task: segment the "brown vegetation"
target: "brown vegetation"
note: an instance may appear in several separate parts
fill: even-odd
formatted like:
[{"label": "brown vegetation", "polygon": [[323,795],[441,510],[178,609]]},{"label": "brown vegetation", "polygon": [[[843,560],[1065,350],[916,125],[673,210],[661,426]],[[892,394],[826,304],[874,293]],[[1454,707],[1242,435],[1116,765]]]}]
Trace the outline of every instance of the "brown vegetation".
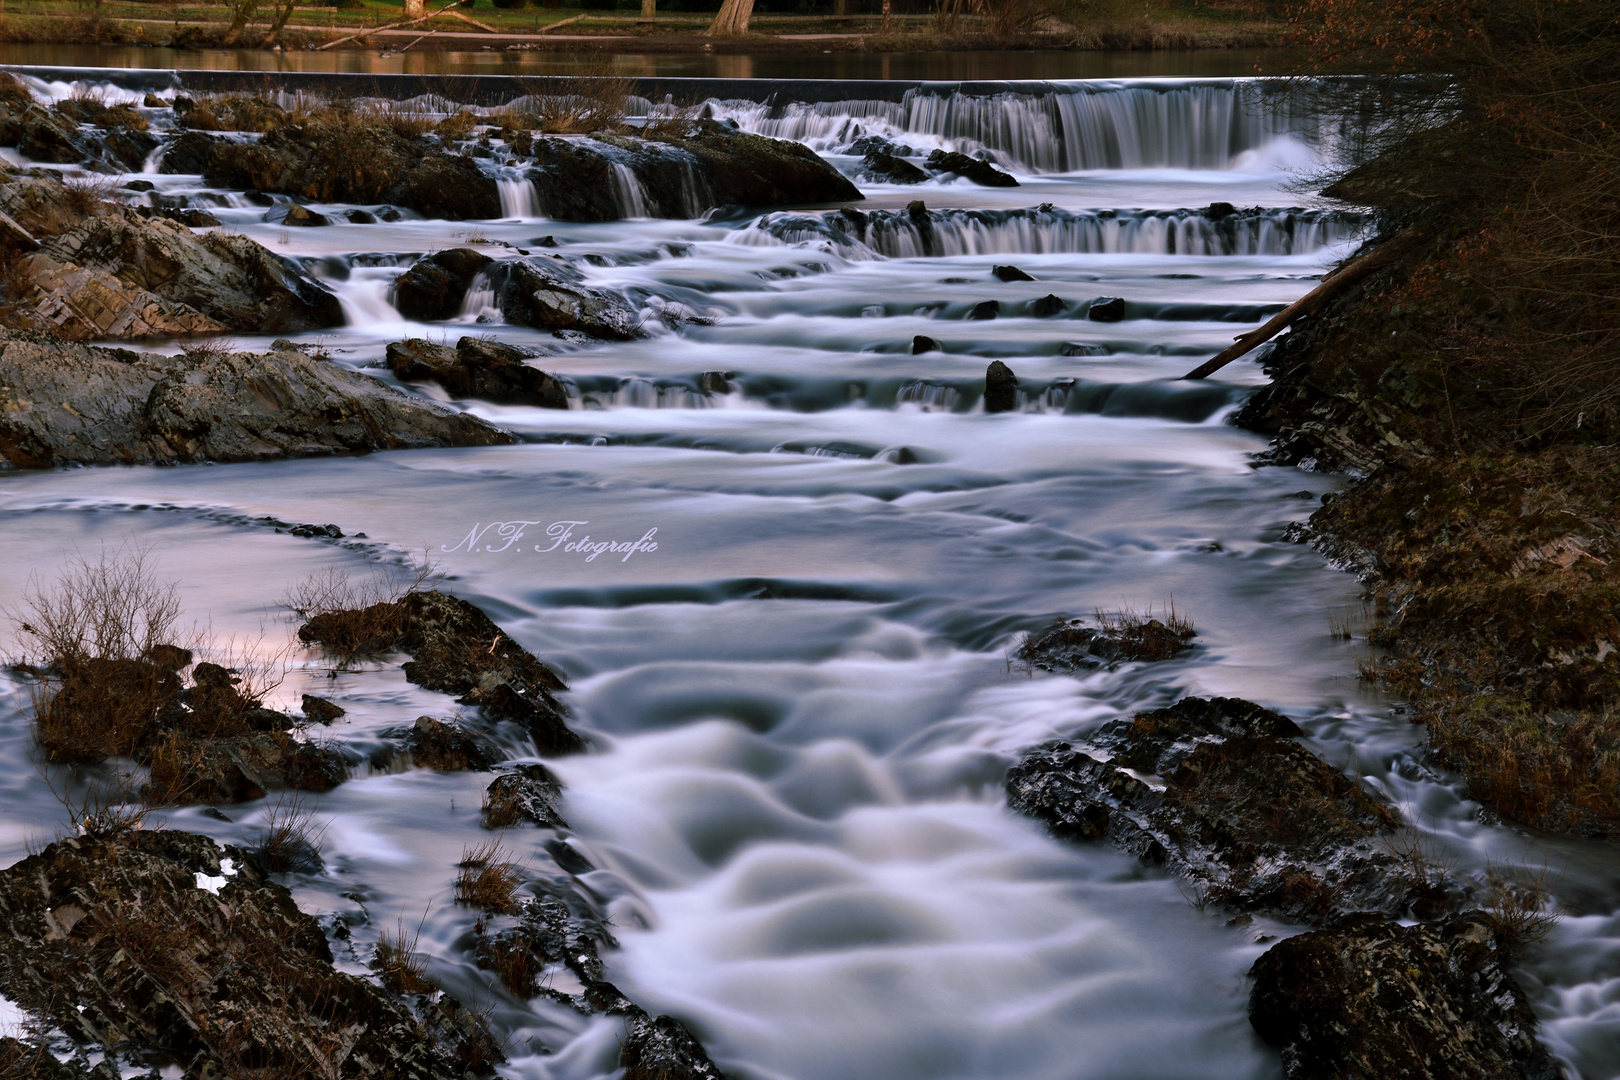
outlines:
[{"label": "brown vegetation", "polygon": [[455,882],[455,897],[459,904],[498,914],[515,910],[518,890],[523,880],[521,865],[508,860],[502,837],[498,836],[491,841],[464,848],[459,872]]},{"label": "brown vegetation", "polygon": [[309,633],[299,632],[305,641],[318,641],[327,652],[338,659],[340,667],[347,667],[359,658],[396,648],[408,625],[411,614],[399,601],[411,592],[430,586],[439,573],[435,565],[425,559],[406,564],[374,564],[363,577],[357,577],[341,566],[332,565],[315,572],[290,588],[280,604],[304,620]]},{"label": "brown vegetation", "polygon": [[259,835],[257,850],[267,869],[275,873],[282,873],[309,868],[312,862],[318,864],[321,846],[328,826],[316,822],[312,811],[299,795],[277,799],[270,807],[264,826]]},{"label": "brown vegetation", "polygon": [[422,924],[428,915],[424,909],[423,917],[415,930],[407,933],[402,918],[397,921],[395,930],[391,932],[385,928],[380,931],[371,966],[388,989],[399,994],[422,994],[432,992],[437,988],[428,980],[426,960],[417,948]]}]

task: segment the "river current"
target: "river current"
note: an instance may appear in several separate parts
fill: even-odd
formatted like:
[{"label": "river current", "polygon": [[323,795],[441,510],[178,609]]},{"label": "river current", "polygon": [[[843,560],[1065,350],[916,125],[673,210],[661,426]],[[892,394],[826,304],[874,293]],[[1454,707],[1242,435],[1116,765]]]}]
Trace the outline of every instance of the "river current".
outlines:
[{"label": "river current", "polygon": [[[1272,941],[1302,928],[1197,908],[1172,879],[1106,847],[1066,845],[1006,808],[1000,781],[1022,749],[1192,694],[1246,697],[1296,718],[1314,751],[1389,798],[1460,873],[1496,860],[1552,866],[1563,920],[1522,967],[1548,1043],[1574,1077],[1620,1077],[1620,888],[1612,846],[1531,835],[1496,822],[1425,756],[1422,732],[1355,671],[1371,655],[1357,580],[1284,535],[1339,478],[1252,464],[1265,442],[1224,422],[1264,375],[1251,357],[1202,385],[1174,380],[1300,295],[1355,243],[1360,219],[1320,205],[1299,187],[1333,132],[1307,130],[1241,80],[1141,80],[971,91],[934,83],[897,102],[711,103],[711,112],[756,132],[804,141],[853,177],[862,136],[988,154],[1019,178],[1018,188],[860,182],[865,230],[821,207],[663,221],[635,217],[637,192],[621,191],[626,220],[585,226],[549,220],[526,184],[507,182],[503,220],[284,227],[239,193],[208,191],[197,176],[143,175],[163,196],[189,196],[233,229],[309,266],[342,299],[349,324],[316,339],[336,361],[376,375],[388,341],[486,335],[530,347],[571,387],[569,411],[457,403],[523,436],[522,445],[223,466],[100,469],[0,475],[0,527],[8,545],[0,602],[15,603],[30,573],[47,581],[67,554],[136,540],[180,583],[189,616],[269,650],[291,636],[278,600],[303,575],[427,550],[448,581],[570,681],[565,699],[592,752],[547,762],[565,783],[566,831],[514,830],[504,838],[534,875],[572,874],[614,926],[609,976],[641,1005],[681,1017],[736,1080],[1056,1080],[1280,1077],[1280,1062],[1247,1025],[1245,971]],[[378,930],[418,922],[434,979],[490,1012],[509,1045],[509,1077],[585,1080],[614,1072],[617,1024],[493,992],[465,954],[475,916],[449,901],[462,846],[486,839],[477,819],[486,774],[364,770],[312,803],[325,831],[326,871],[289,879],[303,908],[356,927],[342,966],[361,972]],[[566,341],[502,322],[475,289],[457,321],[416,325],[390,306],[390,282],[423,252],[472,245],[498,257],[545,245],[602,286],[635,289],[706,318],[629,344]],[[1009,660],[1021,636],[1063,616],[1170,605],[1195,621],[1198,647],[1178,660],[1070,676],[1032,674]],[[276,701],[318,692],[349,710],[329,737],[362,745],[380,731],[454,706],[406,682],[395,663],[339,673],[300,651]],[[0,681],[0,863],[61,827],[26,729],[26,691]],[[237,843],[263,827],[265,804],[166,812],[168,823]],[[1019,376],[1022,409],[987,416],[979,396],[992,358]],[[657,544],[625,556],[548,548],[547,534]],[[337,524],[345,539],[297,538],[264,520]],[[1121,322],[1087,320],[1089,301],[1124,298]],[[1035,319],[1026,304],[1053,293],[1067,314]],[[521,544],[489,539],[497,523],[525,523]],[[1000,281],[991,268],[1010,263],[1036,280]],[[39,94],[71,94],[71,82],[35,80]],[[984,300],[1001,302],[997,319],[967,317]],[[913,356],[915,335],[934,337],[943,349]],[[927,230],[905,207],[926,203]]]}]

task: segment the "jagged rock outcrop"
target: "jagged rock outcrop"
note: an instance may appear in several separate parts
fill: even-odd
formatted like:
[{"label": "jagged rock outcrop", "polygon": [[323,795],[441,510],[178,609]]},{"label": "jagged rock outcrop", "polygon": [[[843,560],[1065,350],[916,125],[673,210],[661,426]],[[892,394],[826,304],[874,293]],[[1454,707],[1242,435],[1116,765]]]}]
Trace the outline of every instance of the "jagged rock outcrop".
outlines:
[{"label": "jagged rock outcrop", "polygon": [[503,829],[524,821],[547,828],[566,828],[567,824],[557,805],[561,795],[561,783],[544,765],[532,764],[522,766],[495,779],[486,790],[483,802],[483,823],[486,828]]},{"label": "jagged rock outcrop", "polygon": [[1486,919],[1463,914],[1436,924],[1404,926],[1391,922],[1360,922],[1285,939],[1254,963],[1249,1019],[1262,1038],[1280,1048],[1288,1080],[1510,1080],[1554,1080],[1564,1074],[1535,1037],[1537,1020],[1523,992],[1509,976],[1497,933]]},{"label": "jagged rock outcrop", "polygon": [[902,157],[880,150],[872,150],[865,154],[861,173],[863,177],[876,181],[898,184],[912,184],[924,182],[928,179],[928,174]]},{"label": "jagged rock outcrop", "polygon": [[1007,776],[1010,806],[1043,822],[1059,837],[1089,841],[1105,839],[1151,863],[1163,865],[1187,881],[1207,901],[1239,909],[1272,911],[1318,925],[1359,910],[1436,917],[1455,904],[1445,885],[1418,866],[1400,866],[1381,841],[1399,827],[1399,815],[1295,740],[1301,730],[1285,716],[1242,700],[1188,698],[1169,708],[1150,711],[1103,728],[1085,750],[1063,741],[1030,750]]},{"label": "jagged rock outcrop", "polygon": [[989,162],[971,157],[958,152],[949,152],[936,149],[929,154],[924,163],[926,169],[939,174],[954,174],[982,186],[1009,187],[1019,186],[1015,178],[997,168]]},{"label": "jagged rock outcrop", "polygon": [[660,134],[647,137],[600,135],[582,139],[541,138],[533,143],[534,166],[525,174],[535,186],[545,214],[562,221],[614,221],[628,213],[618,165],[635,177],[644,215],[667,218],[698,217],[711,208],[729,206],[764,207],[859,200],[862,193],[845,177],[803,144],[745,133],[723,123],[701,121],[685,134]]},{"label": "jagged rock outcrop", "polygon": [[477,275],[493,261],[490,257],[470,248],[454,248],[429,254],[413,263],[394,283],[394,306],[405,318],[423,321],[440,321],[452,318],[459,313],[468,290]]},{"label": "jagged rock outcrop", "polygon": [[531,405],[545,408],[568,409],[568,393],[558,380],[526,362],[528,354],[514,346],[474,337],[462,337],[454,349],[416,338],[389,344],[386,353],[387,364],[397,379],[414,382],[434,381],[455,398],[476,398],[493,402]]},{"label": "jagged rock outcrop", "polygon": [[[236,847],[220,847],[206,837],[177,832],[136,830],[105,838],[66,838],[0,872],[0,993],[88,1049],[177,1061],[189,1076],[319,1075],[351,1079],[432,1080],[489,1073],[492,1042],[480,1024],[470,1025],[482,1038],[468,1038],[452,1023],[425,1024],[405,1004],[364,979],[335,970],[325,936],[314,918],[299,911],[288,890],[268,879],[251,856]],[[467,1013],[447,1001],[433,1011]]]},{"label": "jagged rock outcrop", "polygon": [[207,182],[221,186],[277,193],[317,202],[388,203],[414,210],[426,217],[456,220],[500,217],[501,208],[497,184],[468,156],[446,153],[424,138],[408,138],[379,123],[356,120],[348,122],[290,124],[273,129],[256,142],[242,142],[188,132],[163,156],[162,172],[201,172]]},{"label": "jagged rock outcrop", "polygon": [[[558,676],[509,637],[478,608],[465,600],[435,590],[410,593],[399,600],[359,612],[343,611],[316,614],[298,629],[299,640],[331,646],[342,640],[352,652],[402,651],[414,658],[403,665],[407,680],[430,690],[457,695],[461,704],[479,706],[490,721],[512,721],[525,729],[542,753],[569,753],[584,749],[584,742],[566,726],[566,712],[552,694],[567,687]],[[377,640],[354,642],[349,640],[357,623],[377,630]]]},{"label": "jagged rock outcrop", "polygon": [[513,437],[481,421],[411,397],[343,367],[287,349],[264,354],[199,352],[161,357],[67,343],[42,335],[0,330],[0,461],[11,468],[43,468],[59,465],[225,462],[435,446],[494,445],[514,442]]},{"label": "jagged rock outcrop", "polygon": [[484,271],[494,291],[497,305],[507,322],[556,331],[577,332],[605,340],[630,340],[644,336],[640,314],[621,294],[584,285],[583,274],[558,260],[536,258],[501,261],[492,264]]}]

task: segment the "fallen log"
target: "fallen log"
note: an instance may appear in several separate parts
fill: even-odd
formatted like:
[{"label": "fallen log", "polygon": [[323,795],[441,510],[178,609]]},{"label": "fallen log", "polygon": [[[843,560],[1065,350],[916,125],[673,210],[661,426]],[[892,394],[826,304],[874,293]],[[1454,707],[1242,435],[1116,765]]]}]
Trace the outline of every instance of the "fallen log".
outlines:
[{"label": "fallen log", "polygon": [[1319,286],[1277,314],[1259,328],[1237,338],[1233,344],[1184,376],[1183,380],[1203,379],[1272,338],[1299,318],[1309,315],[1371,274],[1388,265],[1415,245],[1421,238],[1421,233],[1408,231],[1399,234],[1370,251],[1342,264],[1326,275]]},{"label": "fallen log", "polygon": [[[321,51],[383,31],[422,23],[449,11],[456,4],[452,3],[446,7],[417,18],[380,26],[367,28],[359,33],[354,34],[325,43],[317,47],[316,51]],[[459,0],[454,1],[459,4]]]}]

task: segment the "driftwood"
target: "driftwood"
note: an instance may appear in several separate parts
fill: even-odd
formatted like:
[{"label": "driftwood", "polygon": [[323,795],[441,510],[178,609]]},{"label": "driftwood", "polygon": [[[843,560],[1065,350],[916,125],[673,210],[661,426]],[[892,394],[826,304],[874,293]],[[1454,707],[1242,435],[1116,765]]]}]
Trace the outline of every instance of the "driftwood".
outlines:
[{"label": "driftwood", "polygon": [[494,29],[458,13],[449,10],[461,1],[456,0],[452,4],[423,16],[394,23],[366,29],[358,33],[334,40],[318,46],[316,51],[321,51],[383,31],[419,24],[443,14],[448,14],[473,24],[492,33],[496,33]]},{"label": "driftwood", "polygon": [[1413,230],[1399,234],[1370,251],[1342,264],[1326,275],[1319,286],[1274,316],[1259,328],[1237,338],[1233,344],[1184,376],[1184,380],[1203,379],[1272,338],[1299,318],[1309,315],[1371,274],[1388,265],[1416,244],[1422,235]]},{"label": "driftwood", "polygon": [[538,34],[543,34],[563,26],[577,22],[588,17],[593,13],[587,13],[566,18],[540,28],[535,32]]}]

